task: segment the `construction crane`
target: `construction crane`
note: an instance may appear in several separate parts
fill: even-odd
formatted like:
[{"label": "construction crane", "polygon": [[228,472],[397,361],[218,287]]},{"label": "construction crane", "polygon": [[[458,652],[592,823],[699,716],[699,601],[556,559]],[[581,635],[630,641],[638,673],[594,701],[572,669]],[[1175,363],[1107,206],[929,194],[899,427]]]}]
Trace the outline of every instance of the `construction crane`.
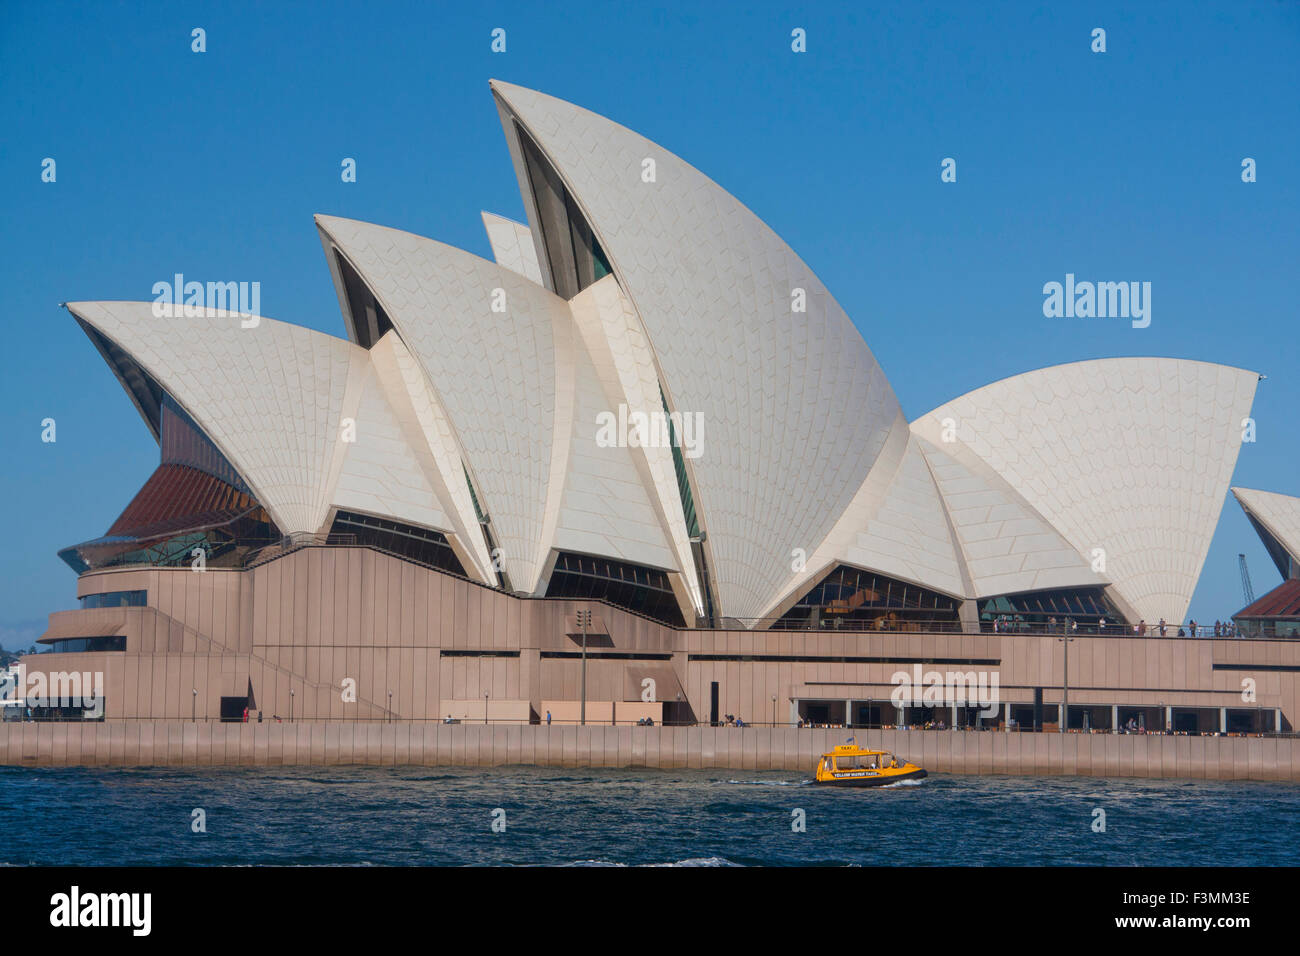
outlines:
[{"label": "construction crane", "polygon": [[1245,555],[1239,553],[1239,560],[1242,588],[1246,606],[1254,602],[1255,598],[1250,578]]}]

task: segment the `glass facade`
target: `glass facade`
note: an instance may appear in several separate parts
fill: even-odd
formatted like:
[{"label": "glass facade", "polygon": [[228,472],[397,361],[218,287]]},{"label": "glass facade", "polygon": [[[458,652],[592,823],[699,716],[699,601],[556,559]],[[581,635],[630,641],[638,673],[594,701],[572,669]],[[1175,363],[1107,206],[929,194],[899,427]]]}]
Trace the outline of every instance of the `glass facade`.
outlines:
[{"label": "glass facade", "polygon": [[83,610],[90,609],[121,607],[142,607],[147,606],[147,590],[142,590],[106,592],[82,596],[79,600]]},{"label": "glass facade", "polygon": [[159,438],[161,409],[164,391],[160,385],[123,350],[92,326],[78,318],[78,323],[126,389],[141,412],[155,438]]},{"label": "glass facade", "polygon": [[673,457],[686,526],[689,536],[693,538],[699,537],[700,533],[694,500],[682,452],[665,396],[661,387],[661,401],[668,424]]},{"label": "glass facade", "polygon": [[120,652],[126,650],[126,637],[122,635],[106,636],[72,638],[54,639],[49,642],[47,648],[39,653],[68,653],[91,652]]},{"label": "glass facade", "polygon": [[840,565],[813,587],[774,625],[773,629],[844,628],[855,630],[900,630],[904,631],[955,630],[959,628],[959,601],[955,598],[873,572],[846,565]]},{"label": "glass facade", "polygon": [[331,535],[347,536],[357,544],[371,547],[461,576],[466,577],[465,570],[442,532],[407,525],[396,521],[353,512],[337,511],[331,530]]},{"label": "glass facade", "polygon": [[542,271],[549,272],[556,294],[568,299],[613,271],[586,218],[558,174],[529,135],[521,128],[516,126],[530,186],[535,203],[545,260]]},{"label": "glass facade", "polygon": [[252,554],[279,540],[279,531],[229,461],[171,396],[163,392],[158,400],[160,464],[104,536],[60,551],[59,556],[79,573],[93,569],[143,563],[163,567],[188,565],[196,559],[196,549],[202,550],[207,567],[240,566]]},{"label": "glass facade", "polygon": [[1242,637],[1277,638],[1291,638],[1300,637],[1300,578],[1291,578],[1256,600],[1233,616],[1237,634]]},{"label": "glass facade", "polygon": [[548,584],[546,596],[604,600],[612,604],[647,616],[672,626],[685,626],[667,571],[569,552],[560,552]]},{"label": "glass facade", "polygon": [[[1081,630],[1095,632],[1105,619],[1107,629],[1120,633],[1126,625],[1125,619],[1106,598],[1102,587],[1047,590],[999,596],[978,601],[981,631],[993,631],[996,623],[998,632],[1023,630],[1046,631],[1064,627],[1067,621],[1077,622]],[[1177,624],[1171,626],[1171,636],[1177,633]]]},{"label": "glass facade", "polygon": [[340,252],[336,249],[334,253],[337,267],[343,283],[351,319],[355,341],[364,348],[369,349],[393,327],[391,321],[378,301],[357,272]]}]

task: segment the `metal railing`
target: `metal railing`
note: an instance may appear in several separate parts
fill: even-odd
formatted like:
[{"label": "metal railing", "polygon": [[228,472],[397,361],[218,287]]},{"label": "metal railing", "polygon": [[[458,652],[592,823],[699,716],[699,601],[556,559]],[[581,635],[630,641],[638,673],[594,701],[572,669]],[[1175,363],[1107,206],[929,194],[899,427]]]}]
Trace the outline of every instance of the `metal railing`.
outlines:
[{"label": "metal railing", "polygon": [[818,622],[793,622],[780,618],[733,618],[740,627],[778,632],[833,632],[838,631],[873,634],[955,634],[971,636],[1082,635],[1118,638],[1277,639],[1300,639],[1300,634],[1286,635],[1240,634],[1231,623],[1218,625],[1164,624],[1163,633],[1160,624],[1130,625],[1109,619],[1105,625],[1094,619],[1068,619],[1064,622],[1013,620],[1005,622],[981,621],[975,625],[949,620],[909,619],[865,621],[827,617]]}]

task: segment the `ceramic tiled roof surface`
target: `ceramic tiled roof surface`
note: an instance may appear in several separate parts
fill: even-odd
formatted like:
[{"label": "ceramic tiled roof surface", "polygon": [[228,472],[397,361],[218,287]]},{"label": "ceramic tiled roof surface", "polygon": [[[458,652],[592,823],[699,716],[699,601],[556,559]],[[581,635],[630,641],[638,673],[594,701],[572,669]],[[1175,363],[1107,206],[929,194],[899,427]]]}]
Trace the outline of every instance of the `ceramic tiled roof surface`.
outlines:
[{"label": "ceramic tiled roof surface", "polygon": [[[790,562],[794,548],[813,549],[824,539],[860,488],[897,421],[900,407],[864,339],[812,271],[769,227],[727,192],[684,161],[636,133],[578,106],[520,87],[494,81],[493,90],[546,154],[583,210],[646,329],[673,411],[703,414],[706,450],[691,464],[698,507],[704,518],[721,614],[752,618],[797,579]],[[808,311],[793,312],[795,289],[803,289]],[[655,160],[655,182],[642,180],[645,159]]]},{"label": "ceramic tiled roof surface", "polygon": [[347,446],[341,439],[343,418],[355,418],[370,363],[366,351],[350,343],[309,329],[264,318],[248,328],[239,317],[157,317],[150,302],[84,302],[67,304],[70,311],[121,347],[182,405],[242,476],[283,533],[320,531],[328,516],[331,491],[343,467]]},{"label": "ceramic tiled roof surface", "polygon": [[568,303],[515,272],[445,244],[394,229],[350,220],[319,216],[318,223],[360,273],[383,306],[399,334],[426,373],[457,434],[501,552],[501,561],[516,589],[531,590],[541,572],[557,398],[556,326],[570,326]]},{"label": "ceramic tiled roof surface", "polygon": [[1300,567],[1300,497],[1238,487],[1232,489],[1233,494],[1246,512],[1255,519],[1286,553],[1293,565]]},{"label": "ceramic tiled roof surface", "polygon": [[1120,595],[1146,620],[1183,621],[1214,533],[1240,447],[1243,419],[1249,414],[1258,377],[1254,372],[1196,361],[1156,358],[1110,358],[1045,368],[991,384],[941,406],[913,423],[913,432],[942,448],[945,423],[955,429],[954,447],[977,458],[1006,482],[1090,564],[1095,554],[1104,555],[1104,572]]},{"label": "ceramic tiled roof surface", "polygon": [[[497,560],[516,590],[542,594],[554,551],[572,551],[668,570],[684,612],[705,607],[691,540],[697,519],[717,616],[753,621],[781,614],[833,567],[847,564],[968,600],[1050,588],[1106,586],[1123,611],[1153,622],[1183,620],[1220,514],[1257,384],[1256,373],[1197,361],[1122,357],[1073,363],[1016,375],[954,399],[909,424],[864,338],[805,263],[751,211],[682,159],[620,125],[543,93],[492,83],[530,221],[539,221],[520,142],[548,180],[550,222],[568,216],[574,255],[586,241],[585,288],[566,301],[543,285],[556,280],[529,226],[483,213],[496,263],[408,232],[348,219],[316,217],[346,318],[356,300],[366,303],[367,326],[349,332],[372,348],[267,319],[156,317],[151,303],[92,302],[71,304],[153,428],[160,413],[156,390],[134,371],[135,362],[192,416],[284,532],[321,530],[332,506],[364,511],[444,531],[473,579],[494,584]],[[599,439],[600,417],[662,416],[664,405],[701,423],[697,450]],[[1294,557],[1300,552],[1300,499],[1234,488],[1251,517]],[[469,480],[501,552],[489,554]]]}]

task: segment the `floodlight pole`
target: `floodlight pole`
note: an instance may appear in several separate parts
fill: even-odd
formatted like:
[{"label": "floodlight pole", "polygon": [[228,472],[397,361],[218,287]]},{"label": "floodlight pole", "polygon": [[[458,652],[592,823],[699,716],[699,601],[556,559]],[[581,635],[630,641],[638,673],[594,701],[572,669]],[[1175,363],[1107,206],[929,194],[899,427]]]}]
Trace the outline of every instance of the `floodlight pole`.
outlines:
[{"label": "floodlight pole", "polygon": [[1066,635],[1056,640],[1063,642],[1064,656],[1063,687],[1063,706],[1060,724],[1058,732],[1065,734],[1068,722],[1068,644],[1075,639]]},{"label": "floodlight pole", "polygon": [[587,628],[590,621],[591,614],[590,610],[579,610],[578,619],[582,629],[581,699],[580,712],[580,724],[585,726],[586,705],[587,695],[586,687],[587,663]]}]

